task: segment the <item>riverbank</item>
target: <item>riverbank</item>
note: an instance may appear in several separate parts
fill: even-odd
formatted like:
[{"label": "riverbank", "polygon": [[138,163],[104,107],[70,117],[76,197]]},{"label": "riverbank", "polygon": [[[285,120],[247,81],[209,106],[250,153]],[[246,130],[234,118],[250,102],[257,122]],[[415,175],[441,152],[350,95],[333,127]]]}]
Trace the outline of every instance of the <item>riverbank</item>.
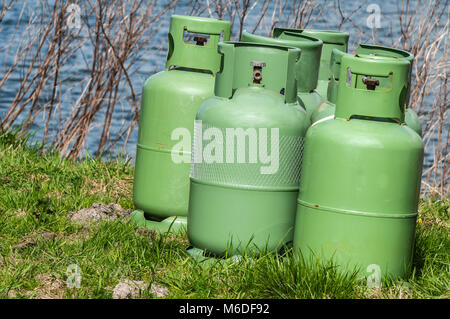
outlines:
[{"label": "riverbank", "polygon": [[[101,161],[97,159],[75,160],[61,160],[56,153],[46,152],[11,133],[0,133],[0,298],[110,298],[114,297],[161,298],[449,298],[450,275],[449,200],[421,199],[417,225],[415,258],[412,275],[408,281],[394,281],[383,283],[382,290],[370,289],[354,275],[342,276],[326,264],[312,268],[306,267],[288,253],[286,258],[268,255],[252,261],[244,260],[231,264],[218,263],[207,268],[188,257],[184,249],[189,245],[186,234],[161,236],[142,228],[135,228],[128,220],[132,207],[133,166],[122,160]],[[81,215],[90,214],[91,218],[78,218],[80,210],[86,209]]]}]

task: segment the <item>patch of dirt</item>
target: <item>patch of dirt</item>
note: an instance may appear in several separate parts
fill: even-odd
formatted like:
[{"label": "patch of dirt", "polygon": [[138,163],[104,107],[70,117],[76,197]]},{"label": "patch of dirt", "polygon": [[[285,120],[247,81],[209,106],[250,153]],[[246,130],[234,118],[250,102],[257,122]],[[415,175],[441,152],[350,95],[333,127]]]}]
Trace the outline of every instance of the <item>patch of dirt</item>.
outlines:
[{"label": "patch of dirt", "polygon": [[63,280],[53,277],[48,274],[38,274],[35,279],[39,282],[39,286],[33,290],[25,290],[21,288],[16,289],[12,289],[8,291],[8,298],[15,298],[20,297],[19,294],[26,298],[45,299],[61,299],[65,297],[65,290],[66,284]]},{"label": "patch of dirt", "polygon": [[50,197],[54,198],[59,199],[63,198],[63,193],[61,191],[57,190],[54,191],[49,193],[48,192],[48,197]]},{"label": "patch of dirt", "polygon": [[12,249],[21,249],[32,246],[36,244],[40,238],[47,241],[52,240],[56,237],[56,234],[52,232],[48,232],[40,230],[40,231],[30,233],[30,234],[23,236],[19,243],[13,246],[12,245]]},{"label": "patch of dirt", "polygon": [[372,289],[365,287],[360,287],[361,291],[362,291],[364,296],[371,299],[408,299],[413,297],[412,292],[411,294],[410,288],[405,285],[400,284],[389,287],[383,288],[372,288]]},{"label": "patch of dirt", "polygon": [[15,217],[20,217],[18,218],[25,217],[27,214],[27,212],[21,209],[18,210],[14,212]]},{"label": "patch of dirt", "polygon": [[83,241],[87,240],[90,236],[90,231],[88,227],[83,226],[81,230],[75,233],[60,238],[66,241],[66,242],[71,243],[75,241]]},{"label": "patch of dirt", "polygon": [[438,217],[421,217],[423,218],[419,218],[418,221],[419,225],[422,225],[430,227],[437,225],[438,227],[445,228],[450,228],[450,223],[445,221],[443,221]]},{"label": "patch of dirt", "polygon": [[55,278],[47,274],[40,274],[36,276],[36,280],[40,283],[40,287],[31,292],[35,294],[35,298],[40,299],[60,299],[64,297],[65,287],[66,286],[64,281],[60,279]]},{"label": "patch of dirt", "polygon": [[108,182],[103,179],[95,179],[85,178],[83,184],[86,191],[87,195],[104,194],[108,193],[114,197],[118,197],[121,195],[129,197],[132,193],[133,179],[127,180],[122,179],[114,178]]},{"label": "patch of dirt", "polygon": [[19,264],[22,260],[17,256],[11,256],[8,258],[8,262],[13,265],[15,266],[15,265]]},{"label": "patch of dirt", "polygon": [[94,203],[91,208],[85,208],[78,211],[69,213],[69,217],[71,221],[76,222],[80,224],[84,224],[89,223],[93,221],[112,220],[119,218],[126,218],[130,216],[132,210],[127,210],[123,209],[120,205],[113,203],[106,205]]},{"label": "patch of dirt", "polygon": [[169,289],[165,287],[156,284],[152,284],[151,287],[151,293],[157,297],[159,298],[163,298],[167,296],[169,293]]},{"label": "patch of dirt", "polygon": [[[139,297],[139,294],[148,288],[148,284],[143,281],[137,281],[126,279],[115,286],[113,293],[113,299],[130,299]],[[169,289],[165,287],[156,284],[152,284],[150,288],[152,294],[158,298],[162,298],[166,297],[169,293]]]},{"label": "patch of dirt", "polygon": [[30,180],[34,182],[44,183],[49,181],[51,179],[45,174],[39,173],[35,174],[29,173],[27,175]]},{"label": "patch of dirt", "polygon": [[106,193],[106,188],[105,181],[102,179],[99,180],[86,178],[84,180],[84,189],[89,190],[88,193],[89,195],[102,194]]},{"label": "patch of dirt", "polygon": [[0,267],[6,266],[9,264],[13,265],[11,266],[17,266],[20,262],[24,261],[19,257],[17,252],[14,252],[12,255],[8,256],[1,256],[0,259]]},{"label": "patch of dirt", "polygon": [[171,232],[169,236],[168,234],[167,237],[164,237],[169,241],[175,241],[181,244],[189,244],[189,241],[187,237],[187,233],[184,233],[186,234],[182,236],[174,235]]},{"label": "patch of dirt", "polygon": [[372,288],[372,289],[365,287],[360,287],[360,289],[363,293],[364,297],[372,299],[383,299],[383,297],[382,290],[379,288]]}]

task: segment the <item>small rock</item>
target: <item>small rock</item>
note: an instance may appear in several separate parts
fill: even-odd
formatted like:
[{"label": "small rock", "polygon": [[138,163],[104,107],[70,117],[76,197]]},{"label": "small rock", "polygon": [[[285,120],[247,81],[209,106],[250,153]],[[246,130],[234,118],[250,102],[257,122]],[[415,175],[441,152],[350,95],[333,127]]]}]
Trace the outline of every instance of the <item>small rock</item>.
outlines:
[{"label": "small rock", "polygon": [[91,208],[85,208],[78,211],[69,213],[69,217],[72,221],[77,222],[81,224],[88,223],[94,221],[109,220],[113,220],[117,218],[123,218],[127,217],[131,214],[131,210],[124,210],[120,205],[113,203],[105,205],[98,203],[94,203]]},{"label": "small rock", "polygon": [[[113,293],[113,299],[130,299],[139,297],[139,294],[146,289],[147,289],[148,285],[143,281],[135,281],[126,279],[115,286]],[[169,293],[169,289],[165,287],[156,284],[152,284],[150,289],[152,294],[158,298],[162,298],[166,297]]]},{"label": "small rock", "polygon": [[137,281],[129,280],[128,279],[116,285],[113,291],[113,299],[129,299],[138,297],[140,292],[146,289],[147,288],[147,284],[145,282],[141,281]]}]

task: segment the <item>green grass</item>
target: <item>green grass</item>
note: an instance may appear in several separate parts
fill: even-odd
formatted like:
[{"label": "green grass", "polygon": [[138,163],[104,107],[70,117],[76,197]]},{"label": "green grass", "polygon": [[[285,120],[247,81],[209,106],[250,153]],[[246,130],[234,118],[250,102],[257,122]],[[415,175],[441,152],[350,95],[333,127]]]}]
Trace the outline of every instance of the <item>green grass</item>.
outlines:
[{"label": "green grass", "polygon": [[[133,209],[132,197],[133,167],[118,160],[102,161],[90,158],[81,161],[61,160],[58,155],[27,143],[27,139],[18,139],[15,133],[0,133],[0,298],[111,298],[114,287],[124,279],[138,280],[167,287],[170,292],[167,298],[449,298],[450,267],[449,214],[450,201],[427,199],[421,201],[420,212],[416,235],[416,246],[413,272],[409,280],[384,282],[382,290],[368,290],[355,274],[340,274],[331,263],[307,266],[289,251],[283,257],[269,254],[253,260],[244,259],[234,263],[216,263],[208,267],[191,259],[184,251],[189,244],[186,234],[162,236],[136,228],[127,220],[106,221],[82,226],[71,222],[68,216],[69,212],[92,206],[93,203],[116,203],[127,209]],[[67,267],[73,263],[80,267],[82,279],[80,288],[70,288],[66,286]],[[149,290],[142,293],[140,297],[155,298]]]}]

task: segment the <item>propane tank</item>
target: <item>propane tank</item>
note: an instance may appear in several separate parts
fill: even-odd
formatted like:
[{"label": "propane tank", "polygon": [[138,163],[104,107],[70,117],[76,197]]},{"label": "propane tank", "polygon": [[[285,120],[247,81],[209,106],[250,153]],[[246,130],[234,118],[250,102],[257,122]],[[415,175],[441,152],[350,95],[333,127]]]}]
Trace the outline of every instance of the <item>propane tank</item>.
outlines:
[{"label": "propane tank", "polygon": [[253,255],[266,250],[273,251],[292,241],[303,141],[309,123],[304,110],[296,101],[295,67],[301,52],[296,48],[241,42],[219,43],[223,67],[216,77],[215,96],[204,103],[197,114],[195,126],[188,222],[188,237],[194,249],[220,256],[247,254]]},{"label": "propane tank", "polygon": [[301,57],[296,66],[297,90],[298,102],[306,111],[308,120],[312,114],[324,100],[315,89],[317,88],[318,74],[322,45],[323,44],[321,40],[300,34],[301,33],[285,32],[277,32],[273,34],[273,38],[271,38],[255,35],[246,32],[242,32],[241,41],[245,42],[262,43],[295,47],[301,49]]},{"label": "propane tank", "polygon": [[382,277],[407,277],[412,262],[415,227],[419,196],[424,147],[420,136],[407,126],[403,124],[410,63],[404,59],[363,55],[343,54],[341,61],[335,118],[318,122],[312,125],[306,134],[294,238],[294,250],[302,254],[306,261],[315,258],[326,260],[332,259],[342,271],[359,269],[361,275],[368,275],[374,271]]},{"label": "propane tank", "polygon": [[347,52],[348,46],[349,34],[345,32],[324,30],[306,29],[275,28],[273,32],[275,38],[277,34],[280,34],[287,31],[303,34],[307,36],[316,38],[321,40],[323,44],[321,55],[317,87],[316,90],[325,100],[327,97],[327,93],[329,78],[329,68],[332,50],[335,48],[343,52]]},{"label": "propane tank", "polygon": [[[222,35],[223,40],[230,40],[230,22],[207,18],[173,15],[170,22],[169,45],[165,70],[148,78],[143,88],[134,178],[133,199],[136,209],[132,216],[135,223],[163,232],[168,231],[170,226],[173,231],[185,227],[189,199],[190,143],[188,149],[180,149],[184,159],[173,161],[172,149],[177,143],[177,134],[192,134],[195,116],[202,103],[214,94],[215,73],[220,69],[220,56],[217,51],[217,46]],[[194,42],[185,40],[193,37]]]},{"label": "propane tank", "polygon": [[[420,135],[421,135],[421,128],[420,121],[416,113],[412,109],[408,107],[410,96],[411,76],[414,57],[411,53],[406,51],[382,46],[374,45],[360,44],[356,50],[356,54],[363,54],[377,56],[394,57],[407,60],[411,64],[408,77],[408,84],[405,103],[406,103],[405,123]],[[334,114],[335,110],[335,104],[339,79],[340,65],[340,60],[344,53],[336,49],[333,49],[330,62],[330,81],[329,81],[327,94],[328,102],[321,104],[317,110],[311,115],[312,123]]]}]

